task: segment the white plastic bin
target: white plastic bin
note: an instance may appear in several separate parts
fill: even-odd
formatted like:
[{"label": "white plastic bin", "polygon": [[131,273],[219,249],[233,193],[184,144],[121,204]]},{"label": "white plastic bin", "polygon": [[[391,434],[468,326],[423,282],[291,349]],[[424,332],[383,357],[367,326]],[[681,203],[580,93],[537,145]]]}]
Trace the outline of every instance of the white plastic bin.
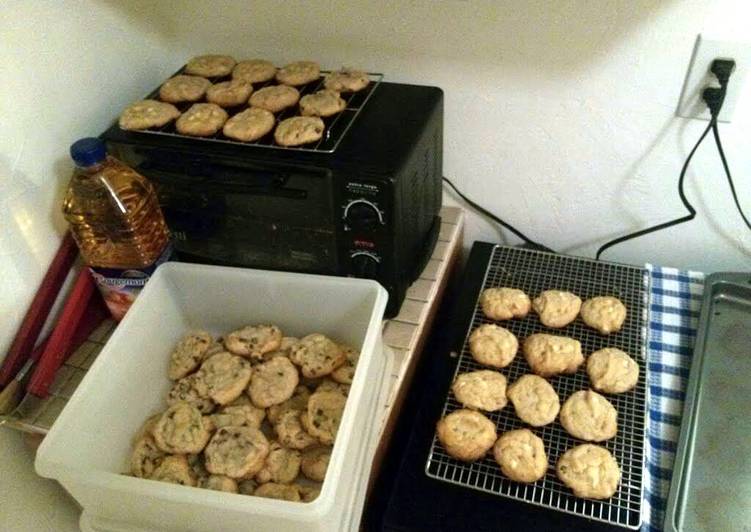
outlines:
[{"label": "white plastic bin", "polygon": [[[380,418],[376,413],[378,397],[384,379],[385,357],[381,341],[381,325],[388,295],[378,283],[366,280],[176,263],[167,263],[158,269],[77,389],[38,450],[35,466],[40,475],[58,480],[83,507],[89,521],[106,529],[137,530],[175,530],[332,531],[351,527],[353,508],[361,509],[362,501],[352,501],[352,490],[363,482],[362,472],[370,466],[369,438]],[[132,438],[148,415],[163,408],[170,383],[166,375],[169,353],[180,337],[191,328],[206,328],[217,335],[249,323],[277,323],[291,337],[318,331],[359,348],[361,354],[320,496],[312,503],[296,503],[187,487],[126,476]]]}]

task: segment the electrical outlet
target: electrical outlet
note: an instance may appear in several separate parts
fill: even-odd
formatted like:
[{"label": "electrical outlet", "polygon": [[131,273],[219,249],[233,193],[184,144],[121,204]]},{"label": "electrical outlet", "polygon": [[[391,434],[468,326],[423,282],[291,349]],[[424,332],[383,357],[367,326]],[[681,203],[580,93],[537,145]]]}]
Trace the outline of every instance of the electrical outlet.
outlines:
[{"label": "electrical outlet", "polygon": [[680,117],[710,120],[710,114],[706,104],[702,99],[702,91],[709,86],[720,86],[710,69],[713,59],[733,59],[736,64],[729,81],[726,97],[718,119],[722,122],[730,122],[747,73],[751,66],[751,42],[735,42],[716,39],[702,35],[698,35],[693,54],[684,83],[682,93],[676,113]]}]

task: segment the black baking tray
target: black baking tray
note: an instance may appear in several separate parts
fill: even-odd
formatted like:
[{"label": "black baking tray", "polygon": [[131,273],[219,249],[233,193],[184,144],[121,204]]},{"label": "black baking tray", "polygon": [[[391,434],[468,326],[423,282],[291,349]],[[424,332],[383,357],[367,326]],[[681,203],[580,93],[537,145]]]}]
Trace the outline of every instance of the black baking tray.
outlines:
[{"label": "black baking tray", "polygon": [[702,306],[682,417],[682,423],[664,524],[665,531],[712,531],[751,530],[751,416],[748,411],[751,394],[751,273],[715,273],[706,278]]}]

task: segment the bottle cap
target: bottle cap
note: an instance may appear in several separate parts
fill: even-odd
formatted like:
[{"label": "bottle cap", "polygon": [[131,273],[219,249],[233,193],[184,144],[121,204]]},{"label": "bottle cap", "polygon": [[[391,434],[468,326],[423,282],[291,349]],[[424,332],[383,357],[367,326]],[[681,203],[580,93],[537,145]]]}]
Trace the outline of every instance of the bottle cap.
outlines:
[{"label": "bottle cap", "polygon": [[90,166],[104,160],[106,156],[106,148],[104,142],[98,138],[89,137],[81,139],[72,144],[70,148],[70,155],[77,165],[83,167]]}]

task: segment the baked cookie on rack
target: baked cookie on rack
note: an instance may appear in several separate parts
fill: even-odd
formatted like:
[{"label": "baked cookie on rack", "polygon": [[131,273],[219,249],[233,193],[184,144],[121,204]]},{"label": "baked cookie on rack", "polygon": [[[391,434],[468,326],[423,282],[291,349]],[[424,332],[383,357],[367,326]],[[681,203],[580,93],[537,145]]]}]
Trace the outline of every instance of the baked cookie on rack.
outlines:
[{"label": "baked cookie on rack", "polygon": [[241,60],[234,68],[232,72],[233,79],[237,79],[253,83],[262,83],[270,80],[274,78],[277,70],[275,66],[269,61],[261,59]]},{"label": "baked cookie on rack", "polygon": [[298,61],[286,65],[277,71],[276,76],[277,81],[283,84],[293,86],[301,86],[316,80],[320,77],[320,67],[318,63],[311,61]]},{"label": "baked cookie on rack", "polygon": [[569,397],[563,405],[560,412],[560,420],[561,424],[567,432],[576,438],[587,441],[601,442],[615,437],[617,433],[617,411],[605,397],[591,390],[582,390],[576,392]]},{"label": "baked cookie on rack", "polygon": [[535,333],[526,338],[523,345],[523,350],[525,358],[534,373],[543,377],[550,377],[560,374],[568,374],[575,373],[584,360],[580,342],[572,338],[541,333]]},{"label": "baked cookie on rack", "polygon": [[438,421],[436,433],[439,440],[449,455],[457,459],[469,462],[481,459],[493,446],[496,440],[495,424],[481,413],[466,409],[462,409],[452,412]]},{"label": "baked cookie on rack", "polygon": [[494,444],[493,451],[494,458],[499,465],[504,475],[514,481],[528,483],[535,482],[545,476],[548,466],[548,461],[542,439],[528,429],[519,429],[503,433]]},{"label": "baked cookie on rack", "polygon": [[589,357],[587,363],[587,371],[593,388],[601,392],[614,394],[623,393],[632,389],[636,386],[639,376],[639,366],[635,360],[622,350],[615,348],[605,348],[594,352]]},{"label": "baked cookie on rack", "polygon": [[236,64],[235,59],[227,55],[208,54],[194,57],[189,60],[185,69],[185,73],[206,77],[221,77],[229,75],[233,70]]},{"label": "baked cookie on rack", "polygon": [[552,328],[561,328],[566,326],[574,321],[578,315],[582,304],[581,299],[576,295],[570,292],[558,290],[545,290],[536,297],[532,304],[533,308],[538,315],[541,323],[546,326]]},{"label": "baked cookie on rack", "polygon": [[120,116],[119,121],[119,128],[127,130],[140,130],[163,126],[180,116],[180,112],[173,104],[147,99],[132,104],[125,109]]},{"label": "baked cookie on rack", "polygon": [[587,300],[582,305],[580,313],[583,321],[589,326],[595,329],[605,335],[619,331],[624,324],[627,313],[627,308],[618,298],[610,296],[599,296]]},{"label": "baked cookie on rack", "polygon": [[620,479],[620,469],[618,463],[610,452],[603,447],[590,444],[583,444],[572,448],[565,452],[558,461],[556,469],[558,478],[573,491],[575,496],[592,499],[606,499],[612,497],[616,492]]},{"label": "baked cookie on rack", "polygon": [[194,102],[201,99],[211,85],[210,81],[202,77],[189,75],[178,75],[169,79],[160,87],[159,96],[162,101],[171,103],[190,102]]},{"label": "baked cookie on rack", "polygon": [[354,69],[345,68],[337,71],[331,72],[324,77],[324,86],[328,89],[339,92],[357,92],[367,87],[370,81],[367,73],[363,71]]},{"label": "baked cookie on rack", "polygon": [[500,373],[488,369],[458,374],[452,385],[452,391],[459,402],[467,408],[491,412],[500,410],[507,405],[506,388],[506,377]]},{"label": "baked cookie on rack", "polygon": [[480,303],[485,316],[494,320],[506,320],[514,318],[522,318],[527,315],[531,307],[531,302],[529,297],[520,289],[505,287],[488,288],[483,291],[480,297]]},{"label": "baked cookie on rack", "polygon": [[472,356],[478,363],[497,368],[502,368],[507,366],[512,362],[518,351],[518,339],[507,329],[494,324],[483,324],[475,329],[471,334],[469,338],[469,346]]},{"label": "baked cookie on rack", "polygon": [[557,393],[547,380],[539,376],[528,374],[520,378],[507,388],[507,397],[512,403],[519,418],[526,423],[535,427],[540,427],[552,423],[560,412],[560,403]]}]

